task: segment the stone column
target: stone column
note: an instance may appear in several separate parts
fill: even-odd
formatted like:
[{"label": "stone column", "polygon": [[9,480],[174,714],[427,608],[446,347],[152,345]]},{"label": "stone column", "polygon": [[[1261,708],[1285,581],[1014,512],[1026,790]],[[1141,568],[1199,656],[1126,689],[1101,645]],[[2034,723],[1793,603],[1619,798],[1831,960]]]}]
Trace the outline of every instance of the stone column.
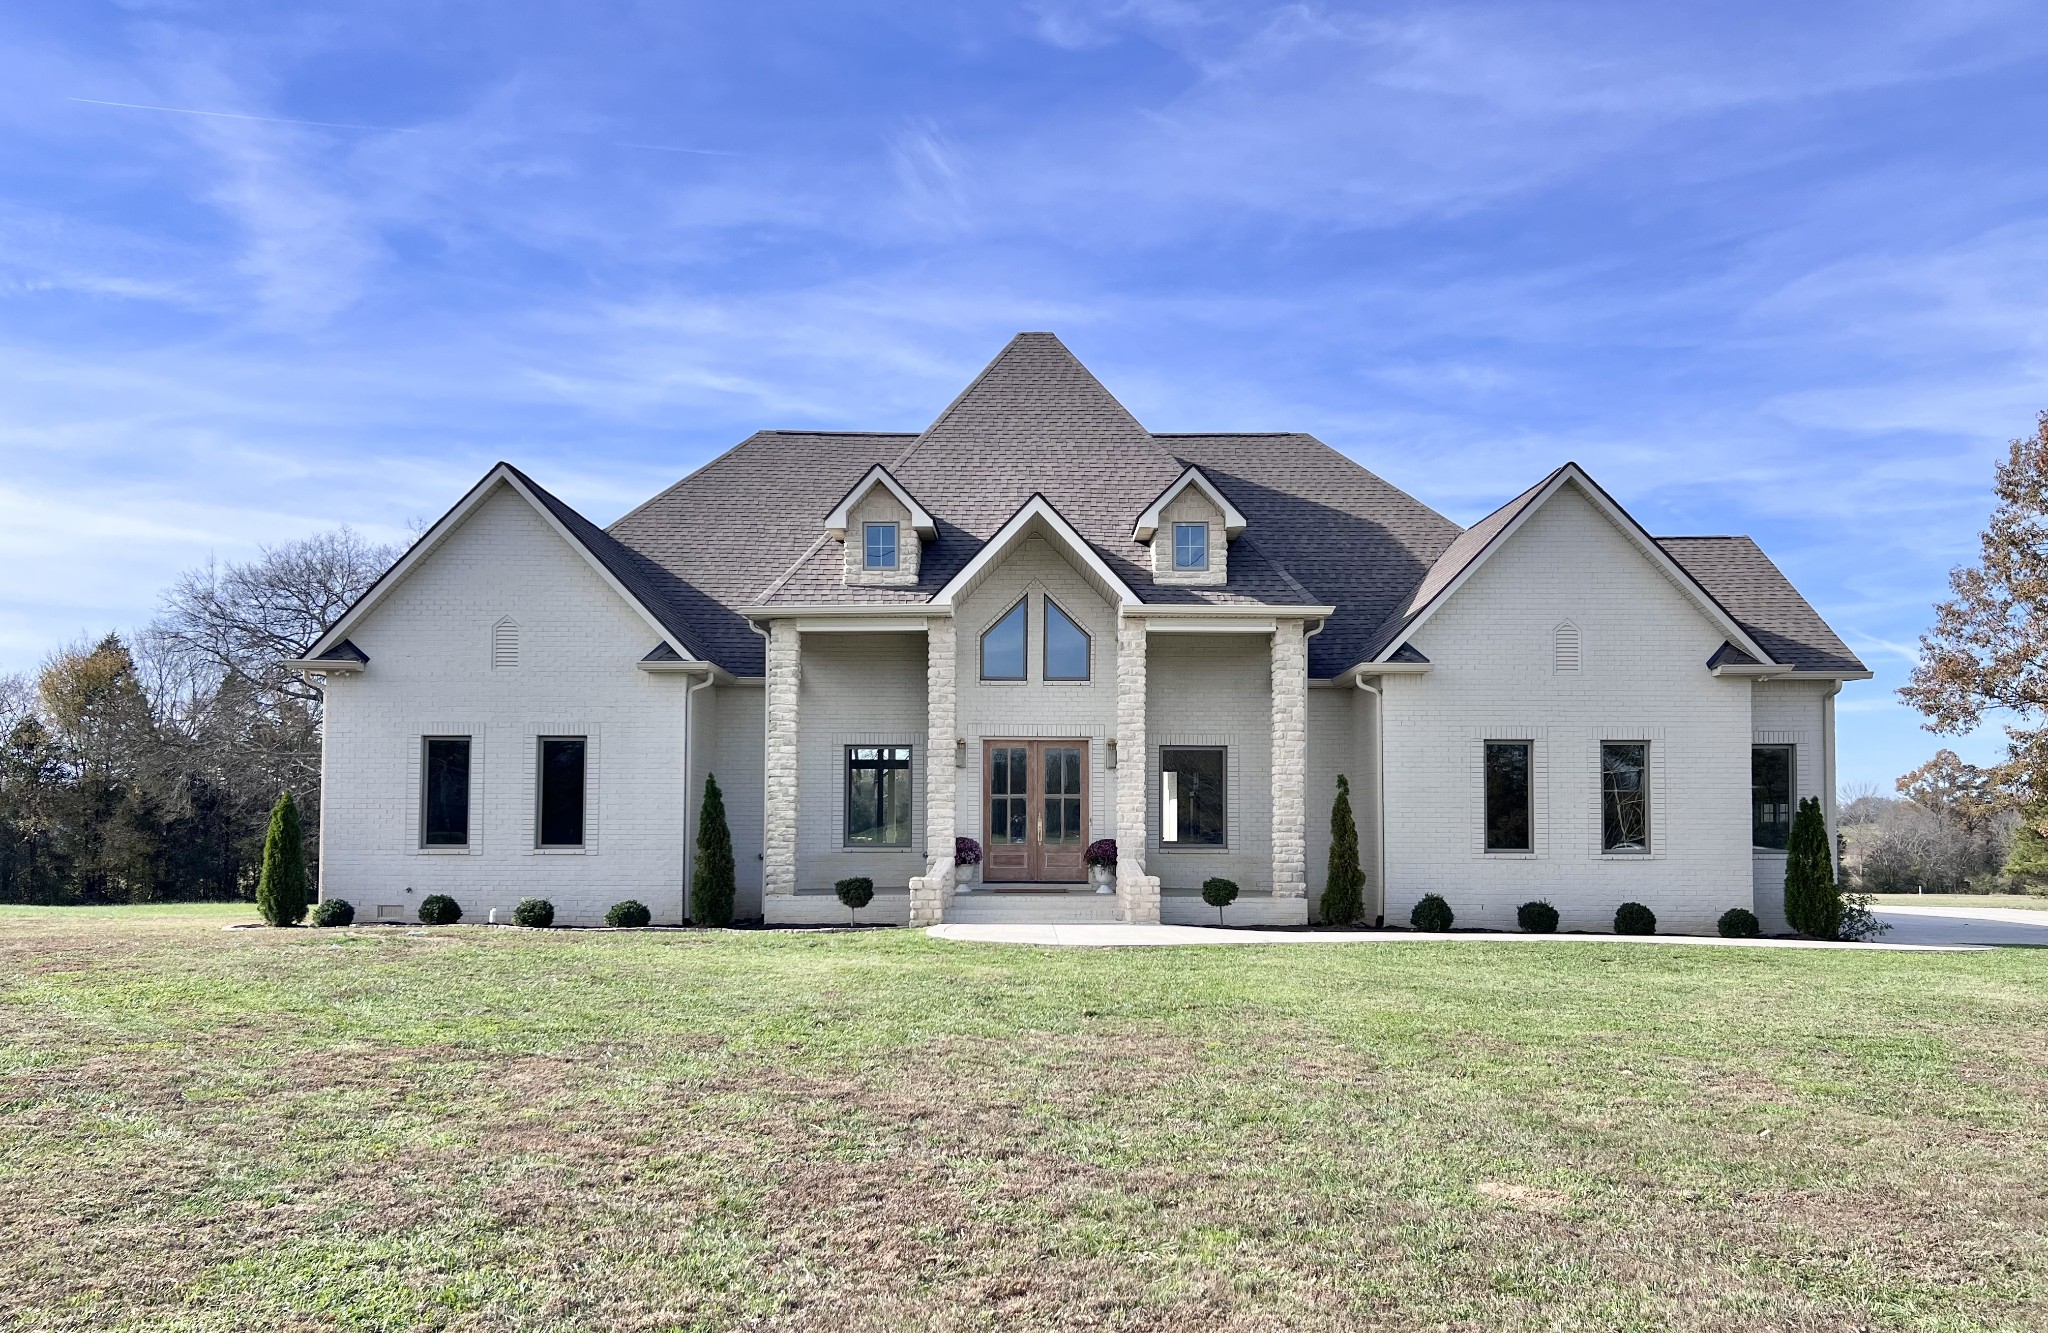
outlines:
[{"label": "stone column", "polygon": [[1146,874],[1148,773],[1147,724],[1148,676],[1148,629],[1145,617],[1125,615],[1119,621],[1116,667],[1118,765],[1116,787],[1117,892],[1119,917],[1129,923],[1157,923],[1160,918],[1160,880]]},{"label": "stone column", "polygon": [[788,917],[788,903],[777,903],[796,892],[799,751],[798,737],[800,674],[800,636],[793,621],[779,619],[771,622],[766,654],[765,710],[766,714],[763,869],[762,874],[764,917],[771,923]]},{"label": "stone column", "polygon": [[953,895],[956,880],[954,856],[956,832],[957,774],[955,756],[957,733],[957,658],[954,619],[934,616],[928,620],[927,704],[928,728],[925,761],[925,854],[929,868],[926,874],[910,879],[910,925],[919,927],[940,924]]},{"label": "stone column", "polygon": [[1303,620],[1280,620],[1273,635],[1271,651],[1271,754],[1273,897],[1278,898],[1303,898],[1307,892],[1305,775],[1306,771],[1307,651]]}]

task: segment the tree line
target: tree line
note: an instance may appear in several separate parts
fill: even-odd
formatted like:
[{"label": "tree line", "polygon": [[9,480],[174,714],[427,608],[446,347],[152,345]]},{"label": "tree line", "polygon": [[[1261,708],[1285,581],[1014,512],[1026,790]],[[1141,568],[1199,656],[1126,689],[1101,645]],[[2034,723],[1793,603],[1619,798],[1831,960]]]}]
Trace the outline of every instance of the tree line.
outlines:
[{"label": "tree line", "polygon": [[252,562],[204,565],[175,580],[151,623],[131,635],[110,634],[57,649],[34,673],[0,676],[0,903],[84,904],[253,898],[271,811],[282,792],[295,792],[305,817],[307,852],[317,865],[321,700],[319,688],[282,666],[310,646],[400,553],[344,528],[262,551]]}]

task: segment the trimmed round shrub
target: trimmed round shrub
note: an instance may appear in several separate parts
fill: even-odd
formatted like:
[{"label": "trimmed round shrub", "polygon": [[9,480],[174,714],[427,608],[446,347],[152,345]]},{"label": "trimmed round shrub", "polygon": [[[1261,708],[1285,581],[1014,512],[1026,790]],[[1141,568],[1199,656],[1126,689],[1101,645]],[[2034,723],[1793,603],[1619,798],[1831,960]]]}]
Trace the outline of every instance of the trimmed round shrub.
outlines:
[{"label": "trimmed round shrub", "polygon": [[1233,902],[1239,894],[1239,886],[1233,881],[1220,877],[1212,877],[1205,880],[1201,889],[1203,900],[1209,905],[1221,909]]},{"label": "trimmed round shrub", "polygon": [[524,927],[544,928],[552,926],[556,911],[550,901],[536,898],[528,898],[520,901],[512,913],[513,924]]},{"label": "trimmed round shrub", "polygon": [[1760,920],[1748,909],[1737,907],[1722,914],[1717,923],[1717,929],[1720,936],[1726,938],[1758,938],[1761,934]]},{"label": "trimmed round shrub", "polygon": [[463,914],[459,905],[451,896],[434,893],[421,901],[418,915],[421,922],[428,925],[451,925],[459,922]]},{"label": "trimmed round shrub", "polygon": [[1084,864],[1090,867],[1114,870],[1117,864],[1117,845],[1114,839],[1105,838],[1094,841],[1084,851]]},{"label": "trimmed round shrub", "polygon": [[1424,896],[1411,910],[1410,919],[1411,926],[1416,930],[1430,932],[1445,932],[1451,929],[1455,919],[1455,914],[1445,899],[1440,895],[1432,893]]},{"label": "trimmed round shrub", "polygon": [[1654,935],[1656,931],[1656,917],[1651,909],[1640,903],[1626,902],[1617,909],[1614,919],[1614,932],[1621,935]]},{"label": "trimmed round shrub", "polygon": [[835,893],[839,900],[853,912],[870,904],[874,896],[874,886],[871,877],[860,876],[838,880],[835,885]]},{"label": "trimmed round shrub", "polygon": [[629,899],[613,905],[608,911],[605,918],[607,926],[618,928],[635,928],[648,926],[651,921],[651,910],[638,900]]},{"label": "trimmed round shrub", "polygon": [[983,860],[983,851],[979,841],[970,837],[956,837],[955,863],[959,866],[971,866],[981,864]]},{"label": "trimmed round shrub", "polygon": [[1523,904],[1518,908],[1517,919],[1521,930],[1528,933],[1556,933],[1560,918],[1556,908],[1544,900],[1535,900]]},{"label": "trimmed round shrub", "polygon": [[311,924],[316,927],[345,927],[351,925],[355,915],[353,906],[349,901],[337,899],[324,899],[315,906],[311,914]]}]

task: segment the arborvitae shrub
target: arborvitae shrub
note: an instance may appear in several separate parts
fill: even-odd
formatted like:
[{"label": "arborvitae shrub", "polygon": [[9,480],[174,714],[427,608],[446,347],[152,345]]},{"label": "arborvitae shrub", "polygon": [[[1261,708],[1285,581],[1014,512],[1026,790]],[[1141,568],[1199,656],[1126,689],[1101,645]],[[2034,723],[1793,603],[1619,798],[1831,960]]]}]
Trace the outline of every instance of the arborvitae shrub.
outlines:
[{"label": "arborvitae shrub", "polygon": [[1322,921],[1334,924],[1351,924],[1358,920],[1362,912],[1362,893],[1364,874],[1360,863],[1357,828],[1350,801],[1348,779],[1339,774],[1331,818],[1331,838],[1326,869],[1326,887],[1319,904]]},{"label": "arborvitae shrub", "polygon": [[1717,922],[1718,934],[1724,938],[1758,938],[1761,933],[1760,921],[1751,910],[1738,907],[1730,909],[1721,915]]},{"label": "arborvitae shrub", "polygon": [[836,897],[854,914],[871,902],[874,896],[873,879],[863,876],[840,879],[835,885]]},{"label": "arborvitae shrub", "polygon": [[549,900],[528,898],[519,901],[512,914],[513,924],[524,927],[545,928],[552,925],[555,915],[555,909]]},{"label": "arborvitae shrub", "polygon": [[279,797],[273,808],[263,850],[257,896],[258,911],[265,921],[272,926],[293,926],[305,919],[308,908],[308,879],[303,851],[300,822],[295,802],[290,792],[285,790]]},{"label": "arborvitae shrub", "polygon": [[700,925],[722,928],[732,924],[736,889],[736,866],[732,840],[721,792],[714,775],[707,775],[698,828],[691,894],[691,918]]},{"label": "arborvitae shrub", "polygon": [[345,899],[323,899],[311,910],[311,924],[316,927],[345,927],[351,925],[355,915],[353,905]]},{"label": "arborvitae shrub", "polygon": [[1415,930],[1431,932],[1445,932],[1451,929],[1456,915],[1442,896],[1433,893],[1426,895],[1416,903],[1410,914],[1410,924]]},{"label": "arborvitae shrub", "polygon": [[1843,910],[1839,889],[1835,882],[1822,809],[1818,798],[1809,797],[1799,803],[1788,841],[1784,899],[1786,918],[1794,930],[1814,938],[1837,939]]},{"label": "arborvitae shrub", "polygon": [[1617,909],[1614,919],[1614,932],[1621,935],[1654,935],[1656,931],[1656,918],[1654,912],[1645,905],[1634,902],[1626,902]]},{"label": "arborvitae shrub", "polygon": [[423,899],[419,908],[419,920],[426,925],[450,925],[458,923],[463,913],[459,905],[452,897],[442,894],[434,894]]},{"label": "arborvitae shrub", "polygon": [[1518,908],[1517,919],[1521,930],[1528,933],[1556,933],[1561,918],[1556,908],[1544,900],[1535,900],[1523,904]]},{"label": "arborvitae shrub", "polygon": [[635,928],[647,926],[651,921],[651,910],[638,900],[629,899],[613,905],[606,914],[606,925],[617,928]]}]

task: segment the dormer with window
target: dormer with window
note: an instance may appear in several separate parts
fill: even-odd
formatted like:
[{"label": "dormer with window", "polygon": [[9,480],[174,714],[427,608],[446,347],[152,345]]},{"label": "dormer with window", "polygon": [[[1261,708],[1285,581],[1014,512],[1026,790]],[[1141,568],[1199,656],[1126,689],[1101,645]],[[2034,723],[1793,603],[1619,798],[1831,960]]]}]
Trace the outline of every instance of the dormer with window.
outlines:
[{"label": "dormer with window", "polygon": [[844,581],[850,586],[914,586],[918,581],[922,544],[936,538],[935,522],[885,468],[877,464],[856,484],[826,519],[827,535],[844,544]]},{"label": "dormer with window", "polygon": [[1198,468],[1190,467],[1148,507],[1135,526],[1134,539],[1151,547],[1154,582],[1196,585],[1218,585],[1228,582],[1228,543],[1247,527],[1245,517]]}]

